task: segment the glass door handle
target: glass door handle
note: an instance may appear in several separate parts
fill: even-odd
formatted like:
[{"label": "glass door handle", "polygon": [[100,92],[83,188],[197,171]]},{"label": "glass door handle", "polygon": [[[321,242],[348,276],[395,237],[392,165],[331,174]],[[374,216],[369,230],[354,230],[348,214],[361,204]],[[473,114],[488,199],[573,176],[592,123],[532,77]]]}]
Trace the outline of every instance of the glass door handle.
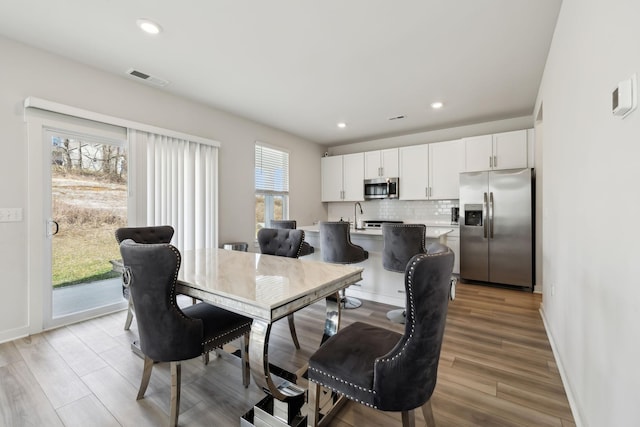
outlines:
[{"label": "glass door handle", "polygon": [[48,228],[47,233],[48,237],[51,237],[55,235],[59,232],[59,225],[56,221],[52,220],[48,220],[50,221],[47,221]]}]

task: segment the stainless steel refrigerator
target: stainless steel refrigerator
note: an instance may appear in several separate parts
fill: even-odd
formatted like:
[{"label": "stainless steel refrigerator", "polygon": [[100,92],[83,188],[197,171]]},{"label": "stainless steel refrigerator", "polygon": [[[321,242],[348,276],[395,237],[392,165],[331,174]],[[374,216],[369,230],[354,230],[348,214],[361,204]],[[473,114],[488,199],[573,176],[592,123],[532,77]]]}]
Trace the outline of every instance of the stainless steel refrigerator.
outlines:
[{"label": "stainless steel refrigerator", "polygon": [[466,173],[460,173],[460,277],[464,280],[503,284],[534,289],[533,246],[533,194],[533,171],[529,169],[517,169]]}]

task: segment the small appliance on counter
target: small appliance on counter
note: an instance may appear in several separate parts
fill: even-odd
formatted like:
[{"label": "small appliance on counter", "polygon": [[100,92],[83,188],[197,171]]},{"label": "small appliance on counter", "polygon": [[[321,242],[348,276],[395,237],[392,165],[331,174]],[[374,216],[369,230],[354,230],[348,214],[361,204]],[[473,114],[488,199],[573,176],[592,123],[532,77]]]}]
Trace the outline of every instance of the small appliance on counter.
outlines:
[{"label": "small appliance on counter", "polygon": [[451,224],[454,225],[458,225],[459,223],[459,207],[452,207],[451,210]]},{"label": "small appliance on counter", "polygon": [[404,221],[384,220],[367,220],[363,221],[364,228],[381,228],[382,224],[385,223],[402,224],[403,222]]}]

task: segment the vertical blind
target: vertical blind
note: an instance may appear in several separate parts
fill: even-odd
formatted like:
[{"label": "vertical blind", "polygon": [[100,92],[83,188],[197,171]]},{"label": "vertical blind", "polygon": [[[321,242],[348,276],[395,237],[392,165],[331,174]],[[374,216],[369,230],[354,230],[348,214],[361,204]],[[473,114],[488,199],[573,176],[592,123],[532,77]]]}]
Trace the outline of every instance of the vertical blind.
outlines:
[{"label": "vertical blind", "polygon": [[146,225],[172,225],[175,230],[173,243],[180,251],[203,248],[212,248],[217,246],[217,177],[218,151],[217,147],[162,135],[137,131],[136,143],[144,145],[144,149],[139,150],[146,158],[139,161],[146,163],[146,174],[141,178],[146,182],[140,186],[146,190]]},{"label": "vertical blind", "polygon": [[255,180],[256,192],[265,193],[269,193],[288,194],[289,190],[289,153],[281,150],[274,149],[256,142],[255,149]]}]

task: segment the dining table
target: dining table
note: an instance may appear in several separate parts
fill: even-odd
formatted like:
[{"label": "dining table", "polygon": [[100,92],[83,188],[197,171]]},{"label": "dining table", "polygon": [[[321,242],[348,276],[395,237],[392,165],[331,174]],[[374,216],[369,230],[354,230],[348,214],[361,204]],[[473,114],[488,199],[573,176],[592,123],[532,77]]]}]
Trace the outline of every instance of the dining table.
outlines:
[{"label": "dining table", "polygon": [[300,408],[304,403],[305,389],[292,381],[273,375],[268,353],[270,332],[274,322],[325,298],[326,310],[322,342],[337,332],[340,324],[340,291],[361,280],[363,268],[359,267],[248,252],[212,248],[183,251],[181,267],[177,279],[176,292],[192,297],[253,319],[251,328],[249,344],[249,360],[252,376],[256,384],[268,394],[252,411],[254,413],[241,419],[241,425],[294,425],[294,420],[300,417]]}]

